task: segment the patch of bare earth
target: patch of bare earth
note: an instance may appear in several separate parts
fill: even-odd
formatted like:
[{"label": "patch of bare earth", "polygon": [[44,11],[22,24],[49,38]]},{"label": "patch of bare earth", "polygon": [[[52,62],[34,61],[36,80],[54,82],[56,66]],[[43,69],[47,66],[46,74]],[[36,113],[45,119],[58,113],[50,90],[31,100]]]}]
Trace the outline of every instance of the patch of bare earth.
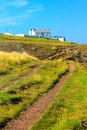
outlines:
[{"label": "patch of bare earth", "polygon": [[32,125],[32,124],[36,122],[37,120],[41,115],[47,108],[51,102],[52,102],[54,98],[57,94],[58,92],[65,82],[72,74],[74,70],[74,66],[70,64],[69,66],[69,70],[70,70],[66,75],[62,76],[62,77],[59,82],[55,85],[53,89],[51,90],[46,94],[45,94],[40,98],[39,99],[39,100],[34,103],[31,107],[27,108],[25,112],[20,115],[17,119],[13,120],[11,120],[3,130],[28,130]]}]

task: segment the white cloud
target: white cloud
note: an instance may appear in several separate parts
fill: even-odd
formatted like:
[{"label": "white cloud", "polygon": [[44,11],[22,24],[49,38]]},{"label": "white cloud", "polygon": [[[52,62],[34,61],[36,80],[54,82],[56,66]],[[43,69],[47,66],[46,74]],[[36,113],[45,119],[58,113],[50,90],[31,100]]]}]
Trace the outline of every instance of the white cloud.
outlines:
[{"label": "white cloud", "polygon": [[28,10],[28,13],[33,14],[31,13],[35,13],[44,9],[43,8],[42,6],[38,4],[38,5],[35,6],[35,5]]},{"label": "white cloud", "polygon": [[8,7],[23,7],[28,5],[29,3],[29,1],[27,0],[0,0],[0,8],[5,7],[5,8]]},{"label": "white cloud", "polygon": [[[29,3],[29,1],[27,0],[7,0],[7,3],[4,3],[5,0],[1,0],[0,9],[0,26],[5,25],[5,24],[9,26],[13,26],[17,25],[16,26],[21,24],[28,19],[29,19],[29,17],[35,13],[36,13],[42,10],[43,8],[41,4],[37,3]],[[21,8],[18,8],[19,7]]]},{"label": "white cloud", "polygon": [[12,0],[7,2],[7,6],[10,6],[21,7],[28,5],[30,3],[26,0]]}]

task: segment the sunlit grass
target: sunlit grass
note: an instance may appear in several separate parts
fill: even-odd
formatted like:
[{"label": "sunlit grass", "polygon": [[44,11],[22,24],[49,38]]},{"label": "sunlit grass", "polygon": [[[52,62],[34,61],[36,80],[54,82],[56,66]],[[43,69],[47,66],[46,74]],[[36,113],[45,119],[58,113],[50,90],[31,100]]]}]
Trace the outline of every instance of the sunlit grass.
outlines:
[{"label": "sunlit grass", "polygon": [[6,43],[22,43],[27,44],[25,43],[30,44],[44,44],[42,43],[46,44],[50,44],[48,43],[54,44],[58,44],[62,45],[66,44],[64,45],[69,45],[73,43],[69,42],[62,42],[58,40],[54,40],[43,38],[34,38],[24,37],[16,36],[12,36],[0,34],[0,42],[3,43],[1,42]]},{"label": "sunlit grass", "polygon": [[67,80],[60,92],[50,106],[37,122],[35,123],[31,129],[32,130],[84,130],[84,128],[82,122],[82,121],[86,120],[87,122],[87,73],[86,69],[79,64],[75,63],[76,70],[75,71],[71,77]]},{"label": "sunlit grass", "polygon": [[21,53],[15,52],[6,52],[0,51],[0,74],[2,74],[8,72],[12,67],[13,66],[17,65],[21,65],[25,63],[30,62],[32,60],[36,60],[38,59],[34,57],[29,55],[25,52]]},{"label": "sunlit grass", "polygon": [[44,61],[42,66],[41,67],[35,74],[27,76],[24,80],[21,80],[16,82],[7,88],[3,90],[0,94],[0,122],[1,126],[0,127],[2,127],[4,123],[11,119],[15,118],[15,116],[17,116],[19,112],[23,110],[28,106],[29,106],[38,99],[38,97],[42,96],[43,94],[47,92],[53,87],[54,87],[55,83],[59,80],[60,77],[68,71],[68,66],[66,62],[58,61]]}]

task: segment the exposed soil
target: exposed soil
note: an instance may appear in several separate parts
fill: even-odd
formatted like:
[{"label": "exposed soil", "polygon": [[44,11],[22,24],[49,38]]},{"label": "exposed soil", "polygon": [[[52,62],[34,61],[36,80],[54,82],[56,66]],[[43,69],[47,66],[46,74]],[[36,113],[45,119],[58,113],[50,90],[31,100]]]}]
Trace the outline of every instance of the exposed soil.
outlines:
[{"label": "exposed soil", "polygon": [[66,75],[62,76],[62,77],[59,82],[55,85],[53,89],[51,90],[46,94],[45,94],[40,98],[39,99],[39,100],[35,102],[32,106],[26,109],[25,112],[22,113],[17,119],[13,120],[11,120],[3,130],[28,130],[32,125],[32,124],[36,122],[41,115],[47,108],[53,100],[55,96],[56,96],[58,92],[65,82],[72,74],[74,70],[74,67],[71,63],[69,66],[70,69],[68,70],[70,70]]}]

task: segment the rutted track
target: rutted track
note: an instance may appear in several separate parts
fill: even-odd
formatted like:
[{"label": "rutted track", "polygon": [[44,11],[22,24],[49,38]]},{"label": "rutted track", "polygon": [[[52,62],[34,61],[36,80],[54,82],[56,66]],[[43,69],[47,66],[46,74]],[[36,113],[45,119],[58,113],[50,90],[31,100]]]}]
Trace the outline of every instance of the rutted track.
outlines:
[{"label": "rutted track", "polygon": [[48,92],[48,94],[44,94],[39,100],[34,103],[31,107],[27,108],[25,112],[18,117],[18,119],[13,120],[9,122],[5,128],[2,130],[27,130],[31,127],[34,122],[36,122],[36,121],[47,108],[49,105],[51,103],[58,92],[63,85],[66,80],[71,76],[75,68],[74,67],[71,63],[69,66],[69,71],[66,75],[62,76],[62,77],[59,82],[55,85],[53,89]]},{"label": "rutted track", "polygon": [[28,75],[32,75],[33,74],[39,69],[41,69],[39,68],[43,65],[41,64],[43,63],[39,64],[33,67],[31,71],[27,72],[18,78],[13,80],[14,81],[11,81],[8,83],[2,86],[0,86],[0,91],[1,91],[6,88],[13,84],[17,81],[25,79]]}]

